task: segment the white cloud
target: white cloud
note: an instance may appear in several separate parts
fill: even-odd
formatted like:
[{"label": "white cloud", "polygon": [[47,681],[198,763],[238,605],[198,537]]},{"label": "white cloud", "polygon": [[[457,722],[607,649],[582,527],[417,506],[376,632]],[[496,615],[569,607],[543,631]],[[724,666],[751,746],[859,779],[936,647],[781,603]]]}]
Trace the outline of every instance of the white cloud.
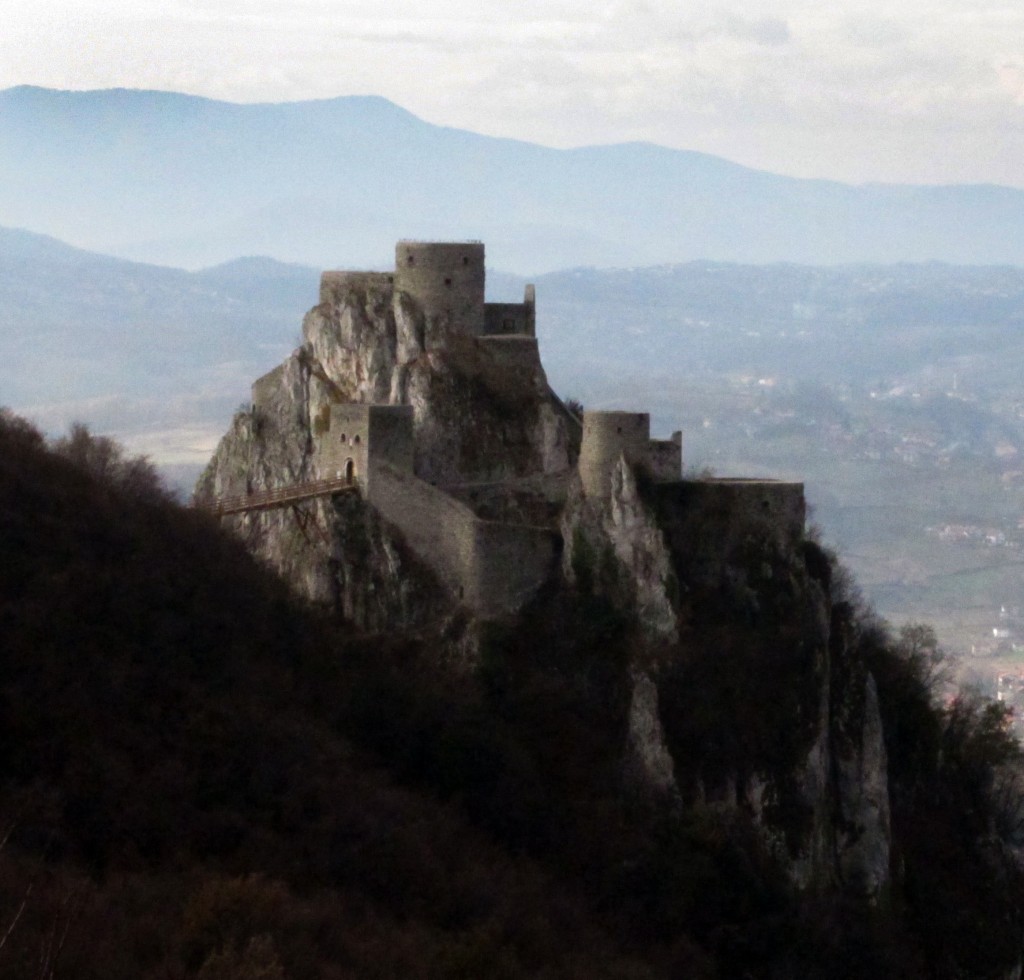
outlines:
[{"label": "white cloud", "polygon": [[0,86],[24,83],[80,88],[120,85],[177,89],[244,101],[292,99],[370,92],[382,94],[433,121],[565,146],[637,138],[720,153],[750,164],[792,173],[848,179],[933,180],[992,180],[1024,185],[1022,139],[1024,11],[982,0],[912,0],[902,7],[874,0],[827,6],[811,0],[734,0],[710,5],[664,0],[545,0],[382,0],[372,5],[352,0],[80,0],[70,12],[65,0],[5,0],[4,33],[0,37]]}]

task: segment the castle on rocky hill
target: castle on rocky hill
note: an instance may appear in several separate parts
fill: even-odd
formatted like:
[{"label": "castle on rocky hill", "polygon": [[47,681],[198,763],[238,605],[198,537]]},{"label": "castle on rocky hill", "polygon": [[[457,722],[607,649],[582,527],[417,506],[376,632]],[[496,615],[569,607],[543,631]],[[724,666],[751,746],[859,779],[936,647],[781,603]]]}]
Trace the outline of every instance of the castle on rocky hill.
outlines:
[{"label": "castle on rocky hill", "polygon": [[[484,249],[480,243],[399,242],[393,273],[324,272],[319,301],[304,317],[302,346],[253,385],[252,404],[237,413],[196,489],[197,502],[218,506],[251,550],[277,568],[297,589],[363,631],[423,636],[436,666],[470,674],[511,635],[531,643],[531,618],[550,629],[608,631],[628,657],[622,668],[622,772],[636,785],[660,798],[695,801],[749,813],[800,888],[837,880],[874,902],[889,882],[890,831],[885,748],[876,684],[854,643],[848,602],[832,603],[831,565],[823,551],[804,537],[805,508],[802,484],[744,479],[683,479],[681,436],[652,441],[648,414],[629,411],[571,411],[549,388],[538,352],[533,289],[520,304],[487,304],[484,299]],[[686,742],[686,726],[670,706],[696,683],[719,691],[718,711],[733,701],[735,688],[767,692],[751,732],[767,717],[782,718],[755,759],[734,770],[719,762],[715,745],[681,748],[663,728],[668,717]],[[501,620],[517,621],[516,630],[493,628]]]},{"label": "castle on rocky hill", "polygon": [[[647,511],[678,512],[699,503],[706,512],[754,515],[793,541],[803,533],[803,485],[761,480],[682,480],[682,433],[665,440],[651,439],[649,414],[629,411],[570,411],[548,386],[538,349],[534,287],[527,286],[522,304],[486,303],[483,243],[398,242],[394,272],[324,272],[318,304],[304,318],[304,346],[253,385],[251,412],[238,416],[197,489],[200,499],[242,494],[304,481],[344,479],[358,488],[365,513],[344,519],[349,503],[315,501],[302,513],[259,513],[233,518],[253,545],[314,598],[336,601],[347,615],[369,627],[408,620],[419,570],[427,572],[435,608],[463,608],[481,620],[514,613],[561,570],[571,579],[579,557],[580,533],[566,524],[570,512],[621,513],[625,497],[646,497]],[[671,613],[664,608],[653,616],[671,633]],[[374,555],[370,565],[360,571],[356,554]],[[673,574],[663,559],[662,577]]]}]

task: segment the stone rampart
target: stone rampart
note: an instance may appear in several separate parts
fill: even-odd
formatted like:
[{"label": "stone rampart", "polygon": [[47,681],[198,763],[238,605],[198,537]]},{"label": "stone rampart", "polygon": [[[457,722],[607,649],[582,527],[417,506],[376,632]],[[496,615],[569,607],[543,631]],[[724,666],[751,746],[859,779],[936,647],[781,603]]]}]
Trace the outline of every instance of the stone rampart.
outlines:
[{"label": "stone rampart", "polygon": [[699,513],[705,526],[704,530],[714,538],[725,541],[728,528],[754,524],[768,528],[790,544],[794,544],[803,538],[806,513],[803,483],[762,479],[718,478],[706,480],[687,480],[672,484],[663,484],[657,487],[658,501],[669,506],[676,514]]},{"label": "stone rampart", "polygon": [[498,481],[473,482],[445,485],[443,489],[470,507],[480,519],[521,524],[555,527],[567,497],[569,471],[545,473]]},{"label": "stone rampart", "polygon": [[456,599],[481,616],[492,617],[517,610],[551,574],[557,554],[558,536],[551,529],[479,520],[469,507],[437,488],[389,464],[373,462],[365,498],[390,523],[395,526]]},{"label": "stone rampart", "polygon": [[523,372],[533,375],[542,370],[537,339],[528,335],[519,335],[507,335],[485,336],[479,338],[480,347],[501,371],[512,373]]},{"label": "stone rampart", "polygon": [[338,271],[323,271],[320,282],[319,304],[337,304],[343,302],[347,296],[353,292],[364,292],[370,290],[388,291],[392,289],[395,277],[394,273]]},{"label": "stone rampart", "polygon": [[559,536],[550,529],[477,520],[474,527],[474,540],[466,602],[482,616],[495,616],[520,609],[552,574],[558,553]]},{"label": "stone rampart", "polygon": [[532,283],[525,286],[523,302],[518,304],[510,303],[485,303],[485,317],[484,334],[492,336],[514,334],[536,335],[535,288]]},{"label": "stone rampart", "polygon": [[441,243],[401,241],[396,246],[396,263],[394,287],[413,298],[428,319],[445,323],[450,331],[475,336],[483,334],[485,321],[484,304],[485,279],[484,248],[481,242]]},{"label": "stone rampart", "polygon": [[619,411],[585,411],[583,418],[583,433],[578,467],[584,491],[590,497],[605,497],[610,493],[612,468],[621,454],[632,466],[643,466],[647,461],[650,439],[650,414]]},{"label": "stone rampart", "polygon": [[251,396],[254,409],[266,409],[270,404],[272,400],[280,390],[282,379],[286,365],[282,364],[255,380],[251,387]]},{"label": "stone rampart", "polygon": [[484,335],[489,336],[514,335],[531,335],[528,325],[527,309],[525,304],[497,303],[485,303],[485,318]]},{"label": "stone rampart", "polygon": [[460,600],[465,601],[468,593],[474,595],[471,570],[475,548],[477,519],[470,509],[447,494],[411,474],[384,463],[374,464],[367,492],[367,500],[385,519],[399,530],[420,557],[434,572],[450,592]]}]

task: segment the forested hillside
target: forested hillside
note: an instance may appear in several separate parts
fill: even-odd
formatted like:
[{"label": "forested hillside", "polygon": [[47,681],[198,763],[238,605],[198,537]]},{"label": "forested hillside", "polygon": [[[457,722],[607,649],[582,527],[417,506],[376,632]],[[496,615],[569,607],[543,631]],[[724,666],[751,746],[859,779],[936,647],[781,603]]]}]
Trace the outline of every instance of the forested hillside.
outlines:
[{"label": "forested hillside", "polygon": [[[1020,961],[1024,887],[1012,850],[1021,834],[1016,744],[1007,736],[1003,709],[963,696],[942,709],[933,704],[935,651],[927,629],[892,638],[858,601],[838,568],[817,570],[849,617],[856,656],[876,677],[886,737],[893,816],[892,888],[873,907],[832,886],[799,893],[745,808],[654,799],[629,782],[621,767],[627,664],[635,637],[629,620],[586,591],[543,595],[522,621],[490,630],[481,662],[472,671],[441,664],[431,634],[363,636],[301,605],[209,518],[171,503],[148,466],[79,428],[50,448],[30,426],[5,413],[0,426],[0,968],[3,977],[161,978],[474,977],[946,977],[1002,975]],[[788,711],[801,700],[765,663],[795,670],[792,653],[756,643],[759,627],[715,618],[724,608],[696,612],[677,650],[664,720],[684,784],[788,750],[801,729]]]},{"label": "forested hillside", "polygon": [[[169,503],[150,469],[80,430],[51,453],[33,430],[6,414],[0,424],[0,758],[0,973],[5,977],[288,977],[506,975],[629,975],[628,955],[575,893],[530,860],[514,858],[436,793],[405,789],[343,735],[357,698],[341,666],[389,653],[383,641],[341,647],[333,630],[298,603],[210,520]],[[40,956],[56,965],[53,973],[39,970]]]}]

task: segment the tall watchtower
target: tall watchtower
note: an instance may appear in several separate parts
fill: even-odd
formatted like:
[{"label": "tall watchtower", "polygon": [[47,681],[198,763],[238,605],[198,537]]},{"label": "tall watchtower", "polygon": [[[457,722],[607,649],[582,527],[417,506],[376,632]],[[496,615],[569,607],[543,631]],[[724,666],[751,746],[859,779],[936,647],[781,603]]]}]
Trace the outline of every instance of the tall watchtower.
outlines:
[{"label": "tall watchtower", "polygon": [[648,413],[617,411],[585,411],[583,417],[583,431],[578,467],[584,491],[588,497],[604,497],[610,492],[612,467],[622,454],[630,465],[644,465],[647,461],[650,439],[650,417]]},{"label": "tall watchtower", "polygon": [[485,319],[484,305],[485,281],[484,244],[479,242],[440,243],[404,240],[397,242],[394,287],[415,299],[428,318],[446,321],[451,331],[475,336],[483,335]]}]

